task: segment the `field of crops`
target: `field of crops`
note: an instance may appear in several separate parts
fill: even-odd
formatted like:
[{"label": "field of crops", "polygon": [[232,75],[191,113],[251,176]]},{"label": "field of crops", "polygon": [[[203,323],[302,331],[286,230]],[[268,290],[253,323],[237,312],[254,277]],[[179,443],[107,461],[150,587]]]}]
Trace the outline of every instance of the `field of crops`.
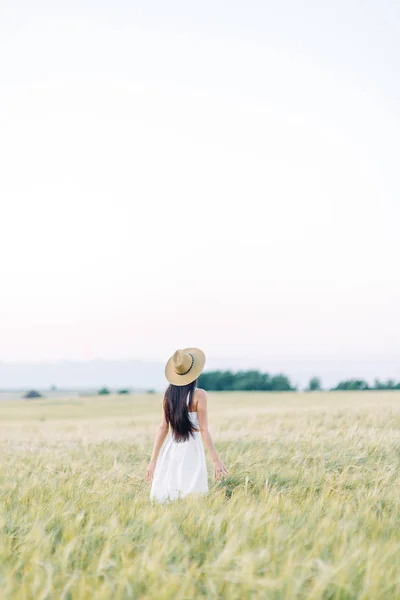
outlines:
[{"label": "field of crops", "polygon": [[226,598],[230,600],[254,599],[400,599],[400,393],[394,392],[303,394],[209,394],[210,423],[215,443],[230,472],[226,481],[212,485],[207,498],[190,498],[165,506],[149,504],[149,487],[143,480],[161,405],[159,395],[1,402],[0,407],[0,598],[44,600],[169,599]]}]

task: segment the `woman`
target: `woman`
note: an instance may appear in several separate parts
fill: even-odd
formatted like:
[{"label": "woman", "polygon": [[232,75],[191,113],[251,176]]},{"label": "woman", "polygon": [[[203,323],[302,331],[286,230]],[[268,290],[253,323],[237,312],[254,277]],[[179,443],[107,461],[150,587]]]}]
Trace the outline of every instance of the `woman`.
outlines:
[{"label": "woman", "polygon": [[[146,481],[152,481],[150,498],[162,502],[183,497],[191,493],[206,493],[208,489],[206,462],[201,436],[211,455],[214,465],[214,475],[217,480],[222,479],[227,472],[214,447],[208,427],[207,408],[207,395],[204,390],[196,388],[196,382],[205,365],[205,354],[198,348],[188,348],[175,352],[166,365],[165,374],[170,385],[165,393],[161,423],[156,436],[150,462],[146,474]],[[157,461],[158,454],[170,428],[171,434],[163,447]]]}]

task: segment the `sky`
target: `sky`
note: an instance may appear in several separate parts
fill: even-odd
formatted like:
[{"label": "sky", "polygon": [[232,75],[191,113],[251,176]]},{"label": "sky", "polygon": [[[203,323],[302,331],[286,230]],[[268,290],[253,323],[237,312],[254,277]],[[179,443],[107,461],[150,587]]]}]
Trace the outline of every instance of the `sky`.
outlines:
[{"label": "sky", "polygon": [[399,256],[400,182],[398,165],[400,146],[400,4],[395,1],[254,1],[103,1],[37,2],[0,0],[0,362],[47,361],[66,359],[166,359],[177,347],[198,346],[226,365],[242,361],[260,366],[292,360],[356,361],[396,361],[400,356],[400,287]]}]

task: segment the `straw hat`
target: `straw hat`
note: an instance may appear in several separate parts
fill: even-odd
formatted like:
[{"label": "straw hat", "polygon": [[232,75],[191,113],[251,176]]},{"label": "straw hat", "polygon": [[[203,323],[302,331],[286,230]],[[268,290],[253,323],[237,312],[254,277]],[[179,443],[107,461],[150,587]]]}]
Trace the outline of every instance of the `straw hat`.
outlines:
[{"label": "straw hat", "polygon": [[197,348],[178,349],[167,363],[165,369],[165,376],[170,383],[177,386],[182,386],[190,384],[198,378],[202,371],[205,365],[206,357],[203,351]]}]

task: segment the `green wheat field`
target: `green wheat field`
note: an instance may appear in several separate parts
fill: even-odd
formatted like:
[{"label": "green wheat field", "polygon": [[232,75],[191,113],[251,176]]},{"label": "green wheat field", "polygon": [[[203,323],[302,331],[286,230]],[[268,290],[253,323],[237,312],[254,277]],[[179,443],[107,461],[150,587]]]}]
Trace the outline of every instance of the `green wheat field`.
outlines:
[{"label": "green wheat field", "polygon": [[281,394],[238,393],[209,394],[210,424],[215,443],[230,472],[224,483],[212,484],[206,498],[188,498],[169,505],[151,505],[148,486],[143,479],[161,408],[160,394],[6,402],[0,402],[0,598],[44,600],[195,599],[199,598],[254,599],[400,599],[400,392]]}]

